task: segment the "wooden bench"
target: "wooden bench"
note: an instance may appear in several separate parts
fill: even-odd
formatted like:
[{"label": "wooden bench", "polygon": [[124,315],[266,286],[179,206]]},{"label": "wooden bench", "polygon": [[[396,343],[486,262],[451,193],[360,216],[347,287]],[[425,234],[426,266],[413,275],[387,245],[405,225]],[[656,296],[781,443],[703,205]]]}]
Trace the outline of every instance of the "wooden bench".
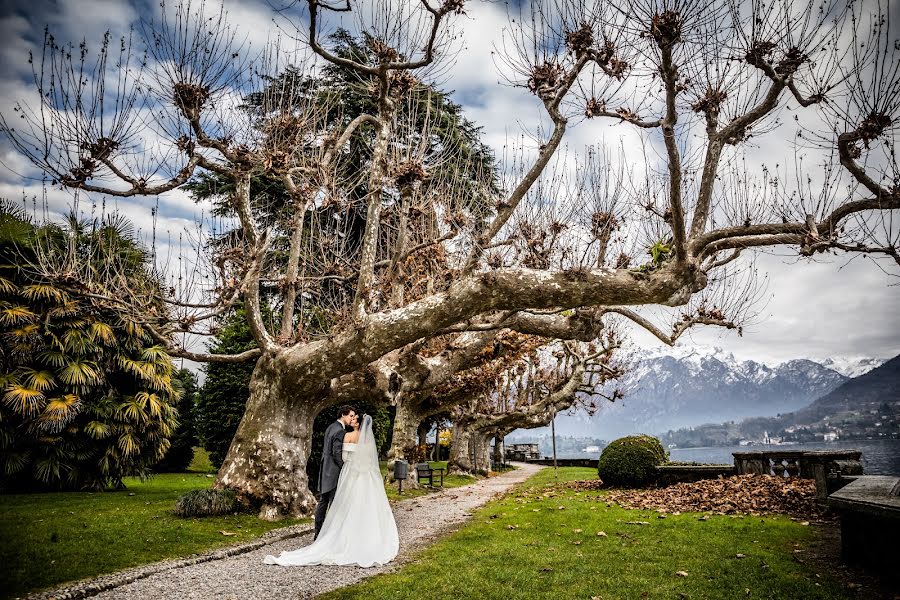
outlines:
[{"label": "wooden bench", "polygon": [[436,473],[440,475],[440,487],[443,487],[444,483],[443,481],[445,469],[443,468],[431,468],[428,463],[416,463],[416,475],[419,483],[423,483],[426,478],[430,487],[434,487],[434,483],[433,480]]}]

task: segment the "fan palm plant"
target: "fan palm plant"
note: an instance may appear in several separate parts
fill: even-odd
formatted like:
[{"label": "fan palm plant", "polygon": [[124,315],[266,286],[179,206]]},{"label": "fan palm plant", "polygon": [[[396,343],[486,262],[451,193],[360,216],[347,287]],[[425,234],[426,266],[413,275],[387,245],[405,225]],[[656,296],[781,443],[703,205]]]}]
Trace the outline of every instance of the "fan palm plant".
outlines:
[{"label": "fan palm plant", "polygon": [[173,366],[169,357],[139,323],[67,285],[66,281],[47,277],[40,261],[62,259],[74,252],[91,260],[79,262],[80,268],[114,270],[133,283],[154,285],[148,258],[123,220],[110,220],[91,228],[73,219],[62,225],[33,226],[26,214],[0,202],[0,416],[0,488],[100,489],[120,486],[124,475],[145,475],[150,467],[164,456],[179,419],[175,405],[179,394],[172,382]]}]

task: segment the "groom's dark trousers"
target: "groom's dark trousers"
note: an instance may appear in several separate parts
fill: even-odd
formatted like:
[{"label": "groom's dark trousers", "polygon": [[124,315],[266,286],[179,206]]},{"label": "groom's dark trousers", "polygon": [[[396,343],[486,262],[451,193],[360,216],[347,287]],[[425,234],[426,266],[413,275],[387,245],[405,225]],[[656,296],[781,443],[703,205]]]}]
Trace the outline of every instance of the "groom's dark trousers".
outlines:
[{"label": "groom's dark trousers", "polygon": [[345,431],[342,422],[336,421],[327,428],[325,433],[323,450],[319,476],[319,482],[320,498],[315,513],[315,537],[317,538],[324,522],[326,514],[334,497],[338,479],[343,463],[342,454],[343,438]]}]

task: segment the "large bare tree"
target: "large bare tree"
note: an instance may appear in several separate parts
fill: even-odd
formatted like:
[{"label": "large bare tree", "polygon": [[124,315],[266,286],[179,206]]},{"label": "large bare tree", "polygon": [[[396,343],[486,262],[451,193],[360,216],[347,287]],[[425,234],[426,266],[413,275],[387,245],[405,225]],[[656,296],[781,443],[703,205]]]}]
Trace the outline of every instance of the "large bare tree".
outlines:
[{"label": "large bare tree", "polygon": [[[3,130],[22,153],[64,188],[119,197],[162,195],[206,174],[221,178],[234,231],[217,237],[203,230],[189,275],[172,281],[166,314],[113,273],[99,280],[73,269],[48,274],[99,301],[129,312],[151,329],[171,354],[202,361],[256,361],[247,409],[216,482],[259,502],[263,518],[309,514],[314,505],[305,475],[313,418],[324,407],[363,395],[397,403],[447,381],[505,329],[551,340],[591,341],[601,336],[610,319],[627,318],[669,342],[690,323],[732,324],[733,317],[695,298],[729,279],[721,274],[743,263],[742,253],[775,245],[791,247],[804,255],[833,251],[864,252],[897,261],[898,164],[893,147],[900,111],[900,60],[884,18],[843,2],[632,0],[614,3],[567,0],[536,3],[512,21],[498,47],[499,65],[511,83],[536,98],[549,129],[533,132],[532,144],[505,158],[502,186],[493,186],[487,172],[450,184],[446,177],[462,159],[451,144],[431,144],[440,123],[399,117],[398,106],[432,90],[452,54],[454,24],[464,12],[464,0],[364,4],[308,0],[293,7],[302,56],[287,56],[285,42],[252,56],[223,13],[212,15],[204,5],[180,4],[145,29],[149,57],[138,56],[129,43],[102,42],[95,61],[88,47],[59,46],[51,37],[34,63],[37,100],[3,112]],[[268,85],[290,63],[302,72],[330,64],[350,70],[374,100],[374,111],[349,119],[326,118],[341,101],[292,87],[279,94]],[[615,169],[615,155],[598,147],[580,155],[574,176],[561,148],[568,127],[582,119],[604,119],[638,131],[647,149],[644,167]],[[742,171],[740,158],[749,141],[796,129],[818,164],[791,179],[772,171]],[[202,334],[240,303],[259,347],[237,355],[212,355],[170,343],[170,334]],[[362,55],[331,53],[323,42],[335,16],[350,18],[369,50]],[[642,306],[691,306],[671,332],[650,322]],[[290,200],[277,211],[252,184],[262,178],[281,182]],[[368,159],[348,170],[350,141],[365,143]],[[266,89],[250,111],[242,99]],[[785,145],[783,165],[799,150]],[[803,118],[783,120],[786,109]]]}]

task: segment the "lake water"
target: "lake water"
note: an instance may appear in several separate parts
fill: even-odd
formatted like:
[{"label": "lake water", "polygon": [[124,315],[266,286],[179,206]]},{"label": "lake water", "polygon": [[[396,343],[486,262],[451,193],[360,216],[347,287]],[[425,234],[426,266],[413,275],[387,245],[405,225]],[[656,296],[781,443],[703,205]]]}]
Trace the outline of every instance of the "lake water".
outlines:
[{"label": "lake water", "polygon": [[[735,446],[688,448],[670,448],[670,459],[674,461],[728,464],[733,463],[732,453],[760,450],[826,450],[857,449],[862,452],[862,461],[865,473],[875,475],[900,475],[900,439],[888,439],[884,440],[866,440],[804,443],[800,444],[775,446]],[[599,458],[599,453],[576,455],[566,455],[565,458]]]}]

